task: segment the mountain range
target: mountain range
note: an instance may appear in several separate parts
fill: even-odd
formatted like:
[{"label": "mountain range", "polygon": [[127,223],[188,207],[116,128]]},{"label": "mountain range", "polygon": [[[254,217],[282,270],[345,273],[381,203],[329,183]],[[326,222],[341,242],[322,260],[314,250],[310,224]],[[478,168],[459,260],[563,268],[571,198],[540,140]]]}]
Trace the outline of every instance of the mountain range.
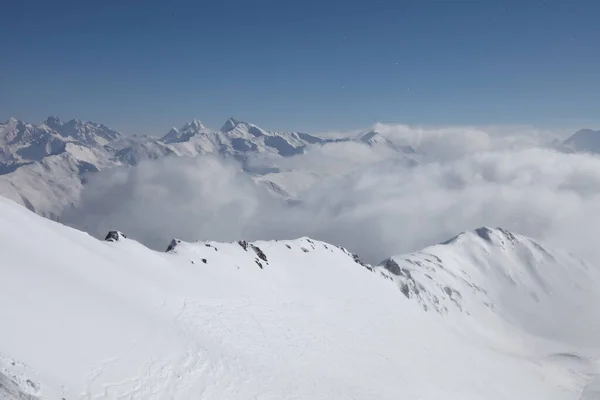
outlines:
[{"label": "mountain range", "polygon": [[[101,124],[74,119],[63,123],[58,117],[50,117],[38,126],[11,118],[0,124],[0,194],[12,199],[41,215],[55,219],[67,208],[76,205],[88,174],[112,167],[123,166],[135,166],[141,162],[171,156],[193,157],[210,154],[227,159],[234,159],[242,163],[243,168],[276,195],[287,195],[286,191],[273,181],[258,178],[266,174],[280,171],[273,163],[273,159],[290,157],[304,153],[313,146],[321,146],[334,143],[354,143],[393,152],[408,163],[418,164],[418,152],[409,146],[397,146],[377,132],[371,131],[351,137],[331,139],[300,132],[272,132],[234,118],[229,118],[219,131],[211,131],[197,119],[185,124],[179,129],[173,128],[162,137],[140,136],[126,136]],[[255,154],[268,162],[263,165],[252,164],[247,161]]]},{"label": "mountain range", "polygon": [[[216,242],[208,241],[189,242],[174,238],[153,251],[117,229],[107,232],[104,241],[57,222],[66,208],[77,206],[84,187],[98,172],[112,168],[140,168],[146,161],[164,158],[208,156],[234,161],[272,196],[295,202],[294,184],[321,178],[316,171],[295,169],[296,158],[334,153],[337,145],[348,149],[358,167],[364,153],[413,168],[422,162],[423,150],[397,144],[375,130],[347,137],[331,138],[298,132],[273,132],[231,117],[217,132],[194,120],[159,137],[124,135],[101,124],[50,117],[39,126],[12,119],[0,124],[0,303],[0,399],[249,399],[398,399],[506,399],[591,400],[600,398],[600,270],[596,265],[518,233],[501,228],[483,227],[463,232],[447,240],[407,254],[382,254],[382,261],[371,265],[345,248],[306,237],[290,240]],[[580,131],[559,145],[556,150],[595,152],[596,131]],[[336,166],[345,171],[351,164]]]},{"label": "mountain range", "polygon": [[[290,169],[282,169],[279,160],[306,153],[312,149],[333,144],[351,143],[365,146],[375,151],[390,154],[406,165],[417,165],[423,160],[425,153],[420,149],[395,143],[377,131],[369,131],[347,137],[325,138],[302,132],[273,132],[234,118],[229,118],[219,130],[211,130],[198,120],[190,121],[178,129],[174,127],[161,137],[124,135],[102,124],[74,119],[64,122],[52,115],[38,126],[12,118],[0,124],[0,194],[20,203],[37,213],[48,218],[58,219],[64,211],[76,206],[89,174],[110,168],[122,166],[135,166],[141,162],[168,157],[195,157],[201,155],[212,155],[226,159],[237,160],[256,182],[274,195],[293,199],[297,190],[318,178],[314,173],[304,173]],[[600,153],[600,131],[583,129],[556,146],[559,151]]]}]

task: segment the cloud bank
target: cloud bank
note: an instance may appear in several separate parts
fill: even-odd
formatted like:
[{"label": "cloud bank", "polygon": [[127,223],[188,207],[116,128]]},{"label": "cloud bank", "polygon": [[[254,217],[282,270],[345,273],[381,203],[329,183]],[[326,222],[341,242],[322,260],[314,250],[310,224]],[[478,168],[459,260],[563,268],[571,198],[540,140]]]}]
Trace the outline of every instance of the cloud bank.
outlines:
[{"label": "cloud bank", "polygon": [[[294,191],[297,202],[290,202],[269,192],[236,164],[214,157],[190,159],[173,157],[140,163],[136,168],[113,169],[95,174],[84,189],[81,205],[64,216],[65,221],[98,236],[105,234],[109,229],[118,229],[153,248],[164,250],[172,237],[188,240],[216,240],[221,241],[293,238],[307,236],[344,246],[370,262],[377,262],[391,255],[415,250],[447,239],[462,231],[482,226],[499,226],[528,235],[586,257],[597,256],[594,243],[600,232],[600,157],[580,154],[564,154],[548,148],[536,147],[544,135],[523,137],[472,131],[450,134],[428,130],[419,136],[414,132],[405,135],[436,156],[417,166],[411,166],[401,158],[361,145],[327,145],[281,162],[285,182],[293,186],[293,176],[311,176],[313,180]],[[399,142],[404,132],[396,126],[385,133]]]}]

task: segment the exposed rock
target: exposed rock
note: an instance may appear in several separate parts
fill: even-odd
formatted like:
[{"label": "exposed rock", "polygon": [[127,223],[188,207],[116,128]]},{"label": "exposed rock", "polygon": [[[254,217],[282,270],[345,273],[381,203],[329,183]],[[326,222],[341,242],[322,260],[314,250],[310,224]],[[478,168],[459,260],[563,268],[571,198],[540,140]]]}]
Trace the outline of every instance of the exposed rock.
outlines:
[{"label": "exposed rock", "polygon": [[109,231],[104,240],[110,242],[117,242],[127,238],[122,232],[118,231],[114,230],[116,231]]},{"label": "exposed rock", "polygon": [[259,258],[266,262],[268,262],[267,258],[264,252],[258,247],[254,245],[251,245],[252,248],[255,252]]},{"label": "exposed rock", "polygon": [[177,239],[173,239],[170,243],[166,250],[166,252],[170,252],[174,250],[178,244],[179,245],[181,242],[181,240]]}]

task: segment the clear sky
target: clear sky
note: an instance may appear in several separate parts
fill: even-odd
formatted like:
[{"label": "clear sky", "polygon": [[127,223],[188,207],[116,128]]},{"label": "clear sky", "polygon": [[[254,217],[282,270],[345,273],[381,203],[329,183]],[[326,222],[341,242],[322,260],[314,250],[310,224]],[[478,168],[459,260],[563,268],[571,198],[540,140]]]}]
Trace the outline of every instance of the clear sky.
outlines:
[{"label": "clear sky", "polygon": [[218,129],[230,114],[268,128],[313,131],[362,127],[377,121],[416,124],[531,124],[541,126],[564,125],[600,127],[600,1],[478,1],[326,0],[94,1],[4,0],[0,12],[0,119],[15,117],[38,123],[49,115],[102,122],[128,133],[162,133],[195,117]]}]

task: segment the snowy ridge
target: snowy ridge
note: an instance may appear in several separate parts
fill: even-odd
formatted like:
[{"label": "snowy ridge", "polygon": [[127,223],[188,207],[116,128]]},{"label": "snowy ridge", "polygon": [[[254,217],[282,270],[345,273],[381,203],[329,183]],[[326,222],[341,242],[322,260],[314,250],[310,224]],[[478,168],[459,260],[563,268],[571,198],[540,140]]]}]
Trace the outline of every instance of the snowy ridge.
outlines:
[{"label": "snowy ridge", "polygon": [[12,118],[4,123],[0,123],[0,163],[4,165],[5,170],[10,165],[16,166],[38,161],[47,156],[59,154],[68,151],[67,143],[73,143],[93,148],[99,148],[120,137],[119,133],[101,124],[74,119],[64,123],[56,117],[50,117],[37,127]]},{"label": "snowy ridge", "polygon": [[63,137],[78,142],[94,146],[98,145],[102,146],[121,137],[121,133],[111,129],[104,125],[90,121],[84,122],[78,119],[73,119],[64,123],[57,117],[51,116],[44,121],[41,127],[45,126],[58,133]]},{"label": "snowy ridge", "polygon": [[534,336],[566,343],[597,343],[596,333],[600,328],[600,309],[587,305],[597,304],[600,299],[597,289],[600,284],[600,272],[577,258],[559,251],[550,251],[532,239],[498,228],[494,229],[483,227],[472,231],[463,233],[444,243],[426,248],[416,253],[393,257],[381,263],[379,267],[387,270],[397,283],[405,296],[418,302],[424,310],[442,314],[461,313],[474,316],[480,322],[489,323],[490,319],[499,318],[521,331]]},{"label": "snowy ridge", "polygon": [[[3,255],[0,318],[9,329],[0,329],[0,352],[5,361],[0,367],[5,391],[28,393],[43,398],[118,398],[237,399],[258,398],[337,399],[360,398],[397,399],[400,394],[403,398],[512,399],[574,399],[589,379],[591,365],[567,355],[561,357],[556,349],[541,355],[520,349],[521,335],[505,336],[505,352],[454,329],[451,321],[424,310],[411,300],[407,300],[386,269],[367,266],[347,250],[307,238],[292,240],[222,243],[173,241],[166,252],[154,252],[116,231],[109,234],[106,242],[40,217],[14,203],[0,198],[0,250]],[[490,251],[503,239],[505,249],[512,248],[506,233],[491,233]],[[459,237],[447,250],[458,251],[469,242]],[[478,283],[490,289],[494,281]]]},{"label": "snowy ridge", "polygon": [[[350,253],[346,249],[305,237],[295,240],[258,241],[254,242],[240,241],[230,243],[206,242],[187,243],[174,238],[167,248],[167,252],[189,258],[191,263],[201,262],[208,265],[210,260],[216,257],[218,265],[228,265],[236,268],[245,267],[264,269],[273,267],[267,255],[273,251],[287,253],[295,258],[300,257],[312,252],[326,252],[349,258],[355,263],[372,271],[371,267],[361,262],[357,255]],[[219,249],[223,250],[223,254],[217,256]]]},{"label": "snowy ridge", "polygon": [[172,143],[176,143],[186,141],[191,139],[195,135],[205,132],[209,132],[209,130],[203,125],[201,121],[197,120],[194,120],[184,125],[179,131],[177,128],[173,128],[159,140],[166,144]]}]

